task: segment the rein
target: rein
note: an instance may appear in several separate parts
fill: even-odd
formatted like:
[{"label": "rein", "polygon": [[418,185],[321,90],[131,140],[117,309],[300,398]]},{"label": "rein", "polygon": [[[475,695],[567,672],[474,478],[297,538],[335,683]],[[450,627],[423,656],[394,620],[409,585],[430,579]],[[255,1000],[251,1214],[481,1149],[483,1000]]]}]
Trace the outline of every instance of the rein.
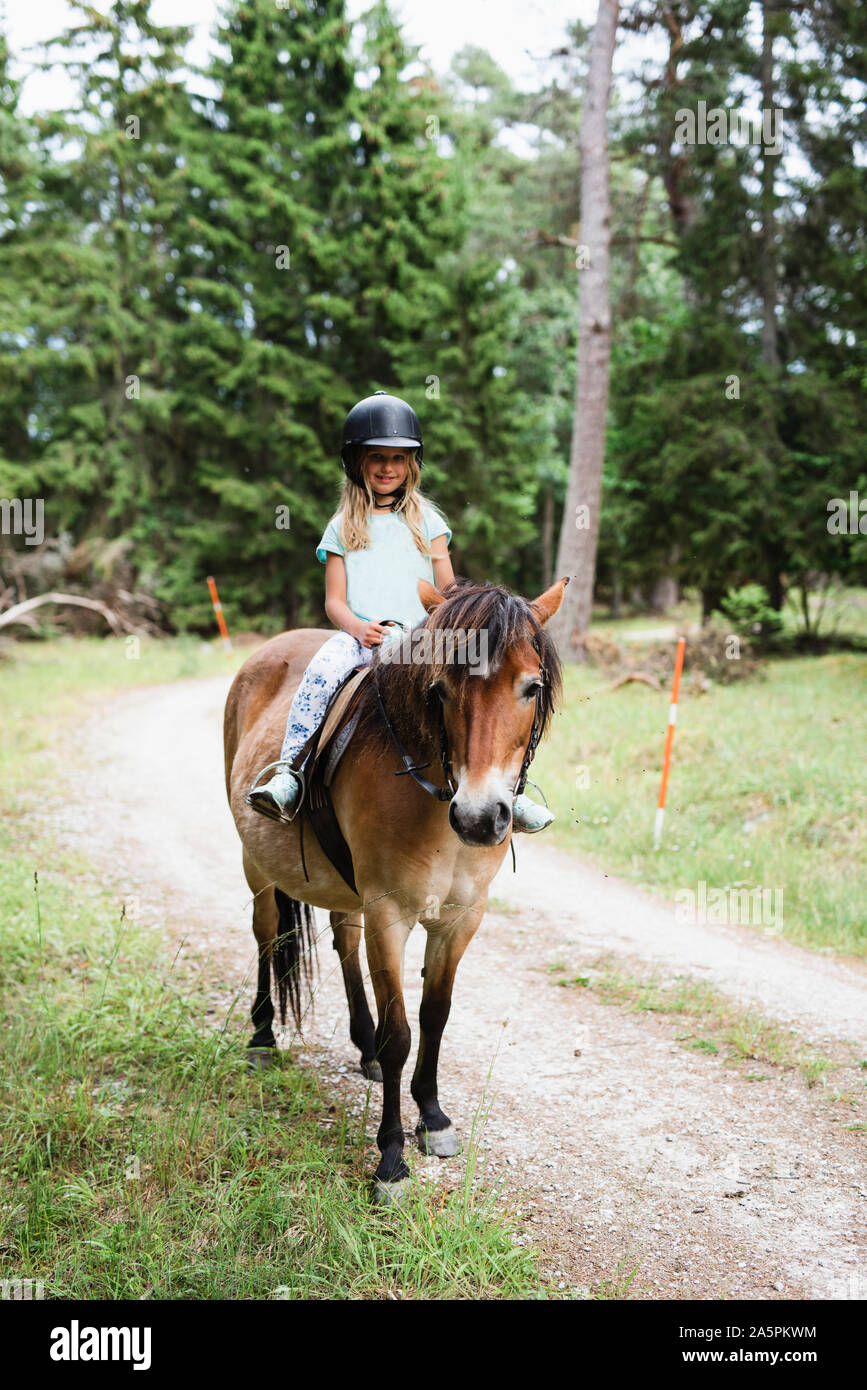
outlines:
[{"label": "rein", "polygon": [[422,774],[422,770],[430,766],[430,761],[420,765],[416,765],[399,740],[387,716],[381,694],[378,678],[378,673],[374,672],[374,687],[380,711],[389,733],[404,764],[404,768],[396,771],[394,776],[410,774],[422,788],[436,799],[442,801],[450,801],[457,790],[451,771],[442,705],[440,707],[440,744],[443,772],[447,782],[447,787],[438,787]]}]

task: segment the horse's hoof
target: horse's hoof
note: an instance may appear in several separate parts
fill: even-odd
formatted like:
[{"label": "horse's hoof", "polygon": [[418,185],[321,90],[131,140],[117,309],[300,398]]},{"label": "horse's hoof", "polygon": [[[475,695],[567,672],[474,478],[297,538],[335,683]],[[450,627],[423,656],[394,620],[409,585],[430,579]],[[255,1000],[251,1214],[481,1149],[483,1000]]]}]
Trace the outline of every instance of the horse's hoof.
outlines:
[{"label": "horse's hoof", "polygon": [[386,1182],[380,1179],[376,1180],[373,1193],[373,1204],[378,1207],[398,1206],[405,1198],[411,1184],[411,1178],[405,1178],[392,1182]]},{"label": "horse's hoof", "polygon": [[278,1060],[277,1049],[268,1047],[248,1048],[247,1055],[247,1067],[249,1071],[258,1071],[263,1070],[275,1064]]},{"label": "horse's hoof", "polygon": [[460,1142],[456,1131],[453,1125],[449,1125],[445,1130],[431,1131],[421,1126],[417,1129],[418,1145],[422,1153],[443,1158],[453,1157],[460,1152]]},{"label": "horse's hoof", "polygon": [[380,1064],[375,1058],[368,1061],[362,1059],[360,1063],[360,1072],[366,1079],[372,1082],[382,1083],[383,1078]]}]

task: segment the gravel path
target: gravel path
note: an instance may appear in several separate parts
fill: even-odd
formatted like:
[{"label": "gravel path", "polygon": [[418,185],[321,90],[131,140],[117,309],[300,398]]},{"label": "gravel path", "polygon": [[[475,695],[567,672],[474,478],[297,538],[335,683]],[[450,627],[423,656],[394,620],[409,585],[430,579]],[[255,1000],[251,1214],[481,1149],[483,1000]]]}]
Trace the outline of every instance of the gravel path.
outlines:
[{"label": "gravel path", "polygon": [[[588,1289],[635,1273],[630,1296],[657,1298],[863,1298],[867,1293],[864,1226],[867,1192],[862,1133],[849,1127],[863,1120],[864,1073],[853,1064],[867,1055],[867,972],[745,928],[685,926],[661,903],[534,838],[517,838],[518,873],[508,856],[491,889],[499,907],[489,912],[459,968],[440,1072],[442,1102],[465,1138],[481,1103],[491,1106],[479,1140],[488,1175],[504,1178],[508,1205],[520,1211],[528,1238],[543,1248],[547,1269],[567,1287]],[[254,962],[248,890],[223,784],[221,726],[228,676],[135,691],[94,704],[94,717],[83,729],[61,825],[67,838],[116,873],[118,897],[137,896],[143,920],[164,923],[198,956],[220,960],[227,992],[245,988]],[[560,988],[546,967],[561,959],[577,970],[604,951],[613,951],[625,971],[637,961],[711,982],[735,1001],[754,1004],[818,1044],[831,1043],[851,1064],[810,1090],[799,1073],[764,1067],[760,1082],[714,1055],[686,1050],[674,1041],[689,1025],[603,1003],[592,991]],[[357,1114],[364,1103],[364,1083],[355,1072],[339,969],[325,930],[315,1010],[297,1051]],[[416,927],[407,946],[406,991],[410,1019],[420,1003],[423,930]],[[462,1159],[445,1162],[415,1156],[415,1168],[427,1181],[454,1184],[460,1177]],[[407,1084],[404,1117],[408,1129],[415,1121]]]}]

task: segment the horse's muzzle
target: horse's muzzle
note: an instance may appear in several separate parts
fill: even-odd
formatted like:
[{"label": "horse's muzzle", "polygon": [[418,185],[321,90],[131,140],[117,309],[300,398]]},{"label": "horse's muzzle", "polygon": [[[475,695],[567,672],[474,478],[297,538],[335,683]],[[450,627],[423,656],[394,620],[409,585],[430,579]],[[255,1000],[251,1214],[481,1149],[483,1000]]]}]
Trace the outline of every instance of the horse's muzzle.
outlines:
[{"label": "horse's muzzle", "polygon": [[449,804],[449,823],[462,842],[468,845],[491,847],[502,843],[509,831],[511,823],[511,805],[507,800],[499,799],[483,804],[462,804],[456,796]]}]

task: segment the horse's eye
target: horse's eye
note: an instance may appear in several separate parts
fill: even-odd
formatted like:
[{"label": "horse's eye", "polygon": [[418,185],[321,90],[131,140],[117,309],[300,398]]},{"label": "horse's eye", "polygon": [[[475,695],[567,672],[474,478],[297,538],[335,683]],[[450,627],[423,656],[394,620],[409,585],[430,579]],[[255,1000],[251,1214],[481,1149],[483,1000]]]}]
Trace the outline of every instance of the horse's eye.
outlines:
[{"label": "horse's eye", "polygon": [[523,693],[525,699],[532,699],[543,690],[542,683],[537,681],[526,687]]},{"label": "horse's eye", "polygon": [[446,699],[448,695],[448,691],[443,681],[437,681],[430,687],[431,693],[442,701]]}]

